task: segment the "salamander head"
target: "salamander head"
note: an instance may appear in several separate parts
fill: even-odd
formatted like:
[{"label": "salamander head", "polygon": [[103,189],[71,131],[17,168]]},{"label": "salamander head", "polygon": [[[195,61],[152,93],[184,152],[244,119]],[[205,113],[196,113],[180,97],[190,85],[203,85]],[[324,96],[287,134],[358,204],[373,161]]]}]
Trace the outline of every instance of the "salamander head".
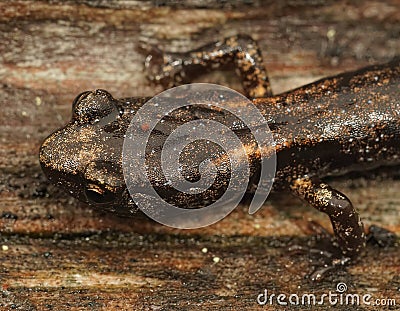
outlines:
[{"label": "salamander head", "polygon": [[73,103],[72,118],[69,123],[46,138],[41,147],[39,159],[43,170],[50,181],[67,191],[71,195],[86,203],[108,210],[115,211],[129,205],[127,201],[129,201],[123,177],[121,162],[121,154],[123,138],[126,128],[126,122],[123,111],[122,103],[116,100],[107,92],[103,90],[96,90],[92,92],[84,92],[77,96]]}]

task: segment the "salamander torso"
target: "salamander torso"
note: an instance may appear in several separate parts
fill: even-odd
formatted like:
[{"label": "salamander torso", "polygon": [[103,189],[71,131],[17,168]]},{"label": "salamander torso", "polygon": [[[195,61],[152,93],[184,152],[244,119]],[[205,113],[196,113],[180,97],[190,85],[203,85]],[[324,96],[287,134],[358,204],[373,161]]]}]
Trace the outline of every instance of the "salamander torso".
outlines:
[{"label": "salamander torso", "polygon": [[[210,61],[204,55],[216,46],[229,51],[229,56],[240,68],[249,95],[254,97],[253,102],[265,118],[274,138],[277,165],[274,186],[275,190],[288,189],[319,210],[329,215],[337,238],[344,254],[350,256],[358,254],[366,242],[362,224],[350,201],[341,193],[318,179],[326,176],[343,174],[355,170],[365,170],[381,166],[400,165],[400,58],[387,64],[374,66],[324,79],[276,96],[270,95],[268,79],[261,76],[266,72],[247,68],[239,60],[247,59],[246,55],[233,53],[238,42],[251,47],[256,43],[246,37],[237,37],[222,44],[208,46],[200,50],[205,60],[189,63],[189,55],[200,57],[198,51],[189,53],[178,69],[183,71],[192,66],[206,68]],[[137,209],[127,190],[122,170],[122,150],[125,133],[133,116],[148,98],[137,98],[115,99],[103,89],[79,94],[73,105],[73,116],[71,122],[48,137],[40,149],[40,162],[45,173],[51,181],[65,189],[80,200],[118,214],[131,215]],[[253,191],[259,175],[259,162],[244,125],[223,111],[205,107],[193,107],[175,111],[165,119],[165,124],[157,129],[158,138],[151,142],[150,149],[161,152],[163,142],[173,128],[185,122],[204,117],[223,122],[248,144],[251,177],[248,186],[248,191]],[[230,175],[229,168],[218,174],[215,183],[207,193],[183,196],[169,187],[159,169],[149,176],[152,185],[172,203],[181,207],[192,208],[219,197],[226,187]],[[208,156],[218,163],[218,156],[211,156],[214,146],[208,149],[199,142],[203,153],[181,159],[188,162],[186,175],[196,181],[198,173],[196,166]],[[249,53],[257,67],[260,62],[259,50],[249,48]],[[149,166],[158,168],[157,157],[150,157]],[[172,58],[164,57],[163,63],[156,66],[166,66],[172,62]],[[155,79],[163,80],[164,76]]]},{"label": "salamander torso", "polygon": [[322,177],[330,175],[341,175],[351,171],[365,170],[384,165],[400,164],[400,59],[386,65],[380,66],[374,66],[354,72],[342,74],[332,78],[324,79],[281,95],[254,100],[266,118],[271,129],[274,134],[274,139],[277,144],[277,183],[289,184],[292,180],[305,175]]}]

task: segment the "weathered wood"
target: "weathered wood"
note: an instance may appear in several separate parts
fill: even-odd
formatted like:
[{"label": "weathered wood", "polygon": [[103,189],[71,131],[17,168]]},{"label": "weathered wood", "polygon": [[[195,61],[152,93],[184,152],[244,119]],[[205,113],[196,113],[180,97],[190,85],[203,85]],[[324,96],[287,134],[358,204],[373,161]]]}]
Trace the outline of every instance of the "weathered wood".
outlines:
[{"label": "weathered wood", "polygon": [[[389,60],[400,51],[400,2],[395,0],[379,2],[358,1],[354,4],[343,1],[237,1],[222,3],[206,1],[100,1],[4,1],[0,3],[0,194],[0,281],[1,289],[0,305],[3,309],[42,310],[93,309],[192,310],[196,309],[253,310],[257,308],[256,297],[265,289],[274,294],[309,293],[321,294],[335,291],[337,282],[346,282],[349,293],[372,294],[374,298],[395,298],[400,305],[400,252],[398,244],[385,249],[370,245],[358,263],[316,285],[303,278],[313,269],[309,254],[288,253],[288,246],[319,243],[309,225],[310,218],[329,228],[329,220],[286,193],[273,195],[262,210],[253,216],[248,215],[245,206],[240,207],[224,220],[210,227],[187,231],[167,228],[146,219],[124,219],[95,212],[48,184],[39,167],[38,148],[46,136],[69,120],[72,99],[86,89],[105,88],[116,97],[143,95],[152,96],[163,89],[148,83],[142,70],[145,57],[140,51],[142,44],[154,44],[168,51],[184,51],[223,37],[239,33],[250,34],[259,41],[275,93],[290,89],[324,76]],[[347,194],[358,208],[367,226],[377,224],[400,234],[400,180],[381,176],[376,179],[367,178],[341,179],[334,182],[336,187]],[[217,72],[198,79],[241,89],[233,73]],[[376,310],[372,305],[355,307],[341,306],[347,310]],[[263,309],[271,310],[278,308],[276,304]],[[331,305],[327,304],[320,309],[329,309]]]}]

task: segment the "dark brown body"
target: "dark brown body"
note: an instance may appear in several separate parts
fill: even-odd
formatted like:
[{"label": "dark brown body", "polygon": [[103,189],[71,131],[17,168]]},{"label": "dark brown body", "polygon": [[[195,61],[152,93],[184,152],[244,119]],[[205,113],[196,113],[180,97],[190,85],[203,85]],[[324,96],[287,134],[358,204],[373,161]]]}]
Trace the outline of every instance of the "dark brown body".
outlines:
[{"label": "dark brown body", "polygon": [[[400,58],[382,66],[375,66],[325,79],[277,96],[269,96],[270,90],[265,71],[256,71],[240,61],[252,57],[256,67],[262,61],[254,42],[245,37],[236,37],[230,41],[226,39],[223,44],[211,45],[190,54],[178,69],[182,71],[191,67],[190,59],[200,56],[208,61],[195,61],[195,68],[210,66],[210,60],[203,56],[212,51],[212,47],[225,48],[227,57],[235,61],[241,70],[249,94],[260,96],[260,92],[266,95],[253,101],[267,121],[276,143],[277,168],[274,186],[275,190],[290,189],[313,206],[329,215],[336,235],[344,254],[351,256],[357,254],[362,248],[365,242],[363,227],[356,212],[347,197],[317,179],[325,176],[342,174],[356,170],[367,170],[375,167],[400,164]],[[72,120],[68,125],[49,136],[41,146],[40,161],[44,171],[50,180],[64,188],[72,195],[85,202],[119,214],[130,215],[137,209],[129,195],[124,180],[121,157],[124,135],[132,117],[147,98],[133,98],[117,100],[104,90],[83,93],[75,99]],[[229,125],[249,148],[252,176],[247,189],[252,191],[257,183],[260,165],[257,155],[257,146],[253,146],[245,126],[233,126],[235,119],[223,112],[202,108],[193,108],[188,110],[178,110],[166,119],[167,126],[158,129],[157,139],[149,143],[151,148],[161,150],[162,143],[168,135],[168,131],[182,123],[201,117],[214,119]],[[172,203],[182,207],[192,208],[219,197],[229,181],[229,173],[218,174],[215,185],[209,191],[197,196],[183,196],[167,185],[160,169],[156,170],[150,177],[152,185]],[[195,166],[207,156],[217,163],[221,155],[211,156],[211,150],[204,150],[200,155],[187,157],[189,175],[196,179],[197,170]],[[247,44],[248,55],[242,55],[244,50],[235,48],[238,43]],[[172,57],[164,57],[163,63],[156,66],[167,66],[171,61]],[[150,157],[150,166],[157,167],[157,156]],[[252,70],[258,74],[252,76]]]},{"label": "dark brown body", "polygon": [[293,179],[300,178],[305,175],[323,177],[330,175],[341,175],[351,171],[366,170],[380,166],[400,164],[400,60],[398,59],[390,63],[382,66],[376,66],[322,80],[281,95],[268,98],[255,99],[255,102],[265,116],[272,131],[277,145],[277,164],[276,185],[286,186],[291,183]]}]

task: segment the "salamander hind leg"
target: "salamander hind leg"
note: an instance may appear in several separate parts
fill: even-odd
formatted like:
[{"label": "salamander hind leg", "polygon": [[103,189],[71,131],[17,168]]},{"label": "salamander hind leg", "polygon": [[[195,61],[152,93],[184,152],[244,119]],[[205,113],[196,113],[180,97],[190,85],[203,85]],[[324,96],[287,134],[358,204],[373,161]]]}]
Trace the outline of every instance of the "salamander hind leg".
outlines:
[{"label": "salamander hind leg", "polygon": [[348,257],[355,257],[364,249],[366,241],[363,225],[357,212],[348,198],[343,194],[317,179],[306,178],[296,179],[292,184],[291,189],[300,197],[305,200],[316,209],[327,214],[330,218],[336,238],[344,255]]},{"label": "salamander hind leg", "polygon": [[169,87],[190,82],[194,78],[208,71],[217,69],[225,65],[230,64],[234,65],[242,81],[243,87],[247,96],[253,98],[271,96],[272,94],[269,81],[267,75],[263,62],[262,55],[256,41],[250,37],[245,35],[237,35],[201,47],[186,53],[163,53],[160,49],[153,47],[146,59],[145,66],[148,78],[152,81],[162,84],[165,87]]}]

